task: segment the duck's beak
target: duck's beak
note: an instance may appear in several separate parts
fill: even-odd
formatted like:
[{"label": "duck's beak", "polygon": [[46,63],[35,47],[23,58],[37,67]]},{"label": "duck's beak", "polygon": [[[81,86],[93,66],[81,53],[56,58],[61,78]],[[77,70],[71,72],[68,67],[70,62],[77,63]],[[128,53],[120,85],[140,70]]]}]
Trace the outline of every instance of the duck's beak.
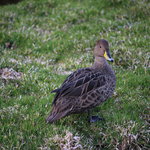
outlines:
[{"label": "duck's beak", "polygon": [[106,50],[104,54],[105,59],[112,62],[115,60],[111,57],[109,50]]}]

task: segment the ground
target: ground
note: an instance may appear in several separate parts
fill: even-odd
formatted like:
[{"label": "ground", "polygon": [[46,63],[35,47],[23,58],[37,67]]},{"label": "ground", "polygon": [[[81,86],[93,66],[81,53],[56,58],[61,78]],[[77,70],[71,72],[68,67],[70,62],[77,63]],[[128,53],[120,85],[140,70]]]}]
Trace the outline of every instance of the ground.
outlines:
[{"label": "ground", "polygon": [[[150,119],[150,50],[149,46],[150,40],[150,4],[148,0],[37,0],[23,0],[16,4],[6,5],[0,6],[0,149],[4,150],[11,149],[37,150],[64,149],[72,150],[73,149],[83,149],[87,150],[96,149],[106,149],[110,150],[115,149],[123,150],[128,149],[141,149],[143,150],[150,149],[150,135],[149,131]],[[89,124],[87,121],[87,114],[72,115],[61,120],[53,124],[46,124],[45,120],[51,109],[51,105],[54,95],[49,92],[60,86],[69,73],[83,67],[91,66],[93,62],[93,49],[96,41],[102,38],[109,40],[111,54],[115,61],[111,64],[116,73],[117,81],[116,90],[112,98],[93,110],[93,114],[97,114],[104,117],[105,121]]]}]

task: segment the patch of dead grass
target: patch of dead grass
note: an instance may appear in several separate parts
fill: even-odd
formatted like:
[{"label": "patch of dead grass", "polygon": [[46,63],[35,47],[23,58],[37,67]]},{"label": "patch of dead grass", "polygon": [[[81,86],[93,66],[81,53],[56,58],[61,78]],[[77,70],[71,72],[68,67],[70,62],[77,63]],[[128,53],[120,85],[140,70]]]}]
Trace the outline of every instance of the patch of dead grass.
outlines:
[{"label": "patch of dead grass", "polygon": [[83,148],[81,144],[80,145],[80,141],[81,137],[76,135],[74,137],[73,133],[69,132],[71,131],[66,131],[65,136],[59,135],[55,135],[54,137],[47,139],[45,139],[45,143],[44,146],[43,146],[38,149],[42,150],[46,150],[50,149],[48,145],[52,143],[52,142],[59,148],[61,149],[59,150],[82,150]]},{"label": "patch of dead grass", "polygon": [[23,73],[22,72],[18,72],[16,71],[12,68],[3,68],[1,69],[0,70],[0,78],[7,80],[9,79],[14,80],[21,79],[23,75]]}]

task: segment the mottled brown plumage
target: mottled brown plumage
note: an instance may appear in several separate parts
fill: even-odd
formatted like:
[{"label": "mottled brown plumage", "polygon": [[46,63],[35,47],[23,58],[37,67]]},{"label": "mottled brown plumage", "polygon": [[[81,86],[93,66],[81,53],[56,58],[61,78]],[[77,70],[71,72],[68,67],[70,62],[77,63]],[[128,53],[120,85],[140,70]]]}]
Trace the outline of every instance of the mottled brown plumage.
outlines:
[{"label": "mottled brown plumage", "polygon": [[94,50],[94,54],[95,60],[93,66],[88,68],[83,68],[76,71],[69,75],[65,81],[63,83],[60,88],[56,89],[57,90],[51,91],[56,93],[54,100],[53,99],[52,109],[51,113],[47,119],[47,122],[51,123],[66,116],[74,113],[78,113],[83,112],[99,105],[103,102],[107,100],[113,93],[115,88],[116,80],[114,72],[106,60],[113,61],[113,60],[110,55],[108,42],[106,40],[102,39],[97,42],[95,47]]}]

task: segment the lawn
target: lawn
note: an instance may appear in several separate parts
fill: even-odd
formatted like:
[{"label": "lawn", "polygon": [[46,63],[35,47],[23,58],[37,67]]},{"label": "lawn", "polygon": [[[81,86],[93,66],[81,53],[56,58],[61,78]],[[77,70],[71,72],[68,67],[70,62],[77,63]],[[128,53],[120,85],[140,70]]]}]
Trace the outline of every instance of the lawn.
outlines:
[{"label": "lawn", "polygon": [[[116,149],[123,150],[129,149],[146,150],[150,149],[150,52],[150,4],[148,0],[23,0],[16,4],[6,5],[0,6],[0,149],[5,150],[56,150],[74,150],[97,150],[101,149],[108,150]],[[104,117],[105,121],[89,124],[87,121],[87,115],[86,113],[69,116],[60,120],[53,124],[46,124],[45,120],[51,109],[51,105],[54,95],[49,92],[60,86],[63,81],[71,72],[83,67],[91,66],[93,62],[93,49],[96,41],[102,38],[108,40],[110,44],[110,51],[115,61],[111,64],[116,73],[117,81],[116,90],[112,98],[93,110],[93,114],[97,114]]]}]

